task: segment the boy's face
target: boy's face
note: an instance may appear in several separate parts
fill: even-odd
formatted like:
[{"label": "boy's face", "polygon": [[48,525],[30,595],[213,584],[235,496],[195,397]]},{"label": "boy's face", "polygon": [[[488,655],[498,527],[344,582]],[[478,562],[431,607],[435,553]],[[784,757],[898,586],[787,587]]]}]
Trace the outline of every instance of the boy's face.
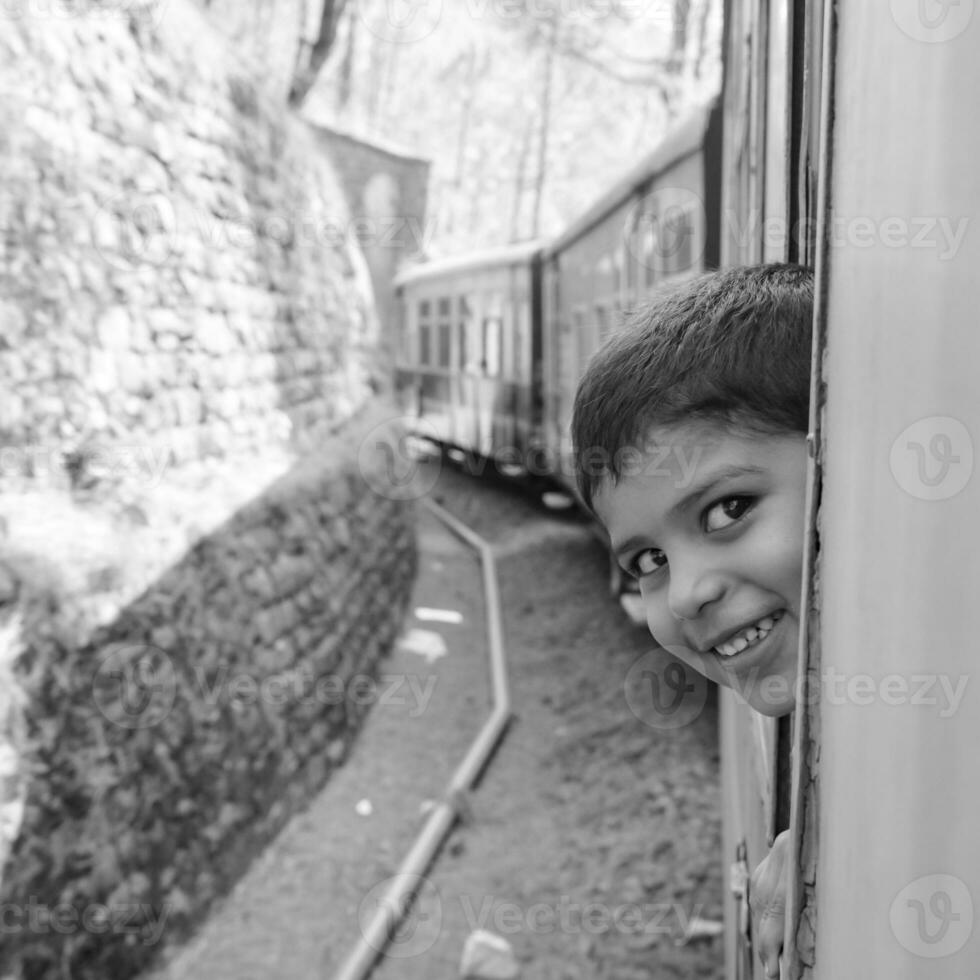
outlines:
[{"label": "boy's face", "polygon": [[807,461],[805,438],[801,433],[772,436],[736,435],[718,424],[702,423],[655,428],[618,483],[604,480],[592,503],[609,534],[614,554],[622,567],[638,577],[649,628],[656,641],[707,677],[740,693],[753,708],[771,717],[788,713],[795,705]]}]

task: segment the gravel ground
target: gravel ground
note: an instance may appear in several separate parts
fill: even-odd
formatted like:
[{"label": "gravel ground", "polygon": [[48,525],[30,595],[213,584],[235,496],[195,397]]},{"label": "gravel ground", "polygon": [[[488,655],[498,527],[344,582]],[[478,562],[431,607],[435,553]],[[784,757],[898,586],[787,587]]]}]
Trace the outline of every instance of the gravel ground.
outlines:
[{"label": "gravel ground", "polygon": [[[721,937],[678,942],[690,921],[721,919],[721,871],[716,702],[703,684],[680,706],[653,693],[656,677],[670,689],[675,668],[606,593],[607,564],[602,549],[580,517],[550,513],[512,488],[477,483],[448,466],[430,463],[434,498],[496,546],[514,719],[421,887],[414,907],[373,973],[373,980],[438,980],[456,977],[463,942],[475,927],[493,931],[511,943],[525,980],[723,977]],[[373,706],[352,756],[308,808],[294,819],[184,949],[177,951],[148,980],[257,980],[331,977],[359,937],[359,928],[423,824],[426,809],[441,793],[488,711],[487,648],[479,567],[473,555],[424,510],[420,510],[420,576],[404,632],[419,628],[442,636],[446,655],[428,658],[402,643],[382,668]],[[416,616],[420,606],[459,613],[459,623],[432,622]]]}]

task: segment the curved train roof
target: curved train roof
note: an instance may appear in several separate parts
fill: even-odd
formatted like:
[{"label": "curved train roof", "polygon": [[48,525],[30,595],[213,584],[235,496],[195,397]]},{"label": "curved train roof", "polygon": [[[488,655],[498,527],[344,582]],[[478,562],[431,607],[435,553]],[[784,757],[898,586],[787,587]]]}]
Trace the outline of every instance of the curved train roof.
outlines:
[{"label": "curved train roof", "polygon": [[397,287],[421,280],[437,277],[441,275],[465,271],[469,268],[503,266],[526,261],[541,251],[544,243],[539,239],[525,242],[494,247],[466,253],[461,255],[428,261],[406,269],[395,276],[393,283]]},{"label": "curved train roof", "polygon": [[661,142],[599,198],[561,233],[545,245],[543,252],[546,258],[563,249],[587,232],[632,195],[634,191],[662,171],[695,152],[702,146],[716,103],[712,102],[694,108],[682,122],[669,131]]}]

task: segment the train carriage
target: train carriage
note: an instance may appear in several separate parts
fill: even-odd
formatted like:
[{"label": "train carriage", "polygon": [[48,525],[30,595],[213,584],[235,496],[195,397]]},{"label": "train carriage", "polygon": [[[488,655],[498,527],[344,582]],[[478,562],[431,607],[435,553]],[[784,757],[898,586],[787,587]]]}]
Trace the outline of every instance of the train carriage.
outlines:
[{"label": "train carriage", "polygon": [[547,452],[563,482],[574,490],[569,429],[576,385],[590,357],[626,314],[658,287],[718,265],[721,119],[720,105],[697,108],[650,153],[542,251],[543,304],[543,365],[544,435]]},{"label": "train carriage", "polygon": [[[907,0],[845,6],[825,0],[725,0],[724,91],[719,107],[698,112],[557,239],[422,268],[400,280],[407,323],[399,369],[407,404],[447,442],[487,455],[504,445],[524,447],[572,486],[567,428],[577,380],[588,358],[623,314],[661,284],[712,267],[787,260],[816,267],[816,309],[804,614],[800,650],[804,700],[791,717],[763,718],[728,690],[720,692],[725,860],[730,886],[726,901],[726,978],[758,980],[765,975],[753,944],[748,881],[779,832],[790,829],[792,868],[782,980],[840,976],[973,977],[980,971],[973,902],[980,899],[976,837],[966,816],[979,796],[980,770],[967,759],[980,723],[972,689],[971,639],[979,631],[968,594],[979,579],[973,436],[980,424],[975,395],[978,240],[971,223],[980,200],[976,123],[965,102],[977,79],[979,24],[971,3]],[[529,337],[511,344],[529,370],[519,376],[522,392],[508,391],[492,369],[494,304],[468,299],[480,282],[499,295],[516,288],[527,313],[498,316]],[[933,703],[943,679],[963,695],[954,718],[913,700],[912,681],[933,677]],[[827,689],[827,677],[863,682],[854,698]],[[934,572],[948,561],[957,569],[958,586]]]},{"label": "train carriage", "polygon": [[437,442],[474,457],[494,457],[504,465],[519,468],[530,455],[539,428],[540,402],[536,380],[541,371],[539,243],[530,242],[427,263],[401,274],[394,283],[401,311],[400,334],[396,352],[396,386],[402,408],[416,422],[419,433]]}]

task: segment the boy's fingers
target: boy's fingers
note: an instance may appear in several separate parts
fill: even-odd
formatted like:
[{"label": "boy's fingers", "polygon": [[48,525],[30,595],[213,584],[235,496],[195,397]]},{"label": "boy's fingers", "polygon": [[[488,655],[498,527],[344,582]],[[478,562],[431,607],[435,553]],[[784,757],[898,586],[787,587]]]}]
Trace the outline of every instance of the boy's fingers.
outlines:
[{"label": "boy's fingers", "polygon": [[779,978],[779,958],[782,951],[787,893],[787,855],[789,847],[789,834],[785,832],[777,837],[769,854],[756,869],[751,878],[749,890],[749,902],[752,913],[754,938],[760,959],[765,967],[768,978]]},{"label": "boy's fingers", "polygon": [[779,977],[779,958],[782,951],[785,918],[783,904],[769,903],[765,908],[754,910],[754,929],[756,946],[761,960],[766,967],[767,977],[774,978]]}]

